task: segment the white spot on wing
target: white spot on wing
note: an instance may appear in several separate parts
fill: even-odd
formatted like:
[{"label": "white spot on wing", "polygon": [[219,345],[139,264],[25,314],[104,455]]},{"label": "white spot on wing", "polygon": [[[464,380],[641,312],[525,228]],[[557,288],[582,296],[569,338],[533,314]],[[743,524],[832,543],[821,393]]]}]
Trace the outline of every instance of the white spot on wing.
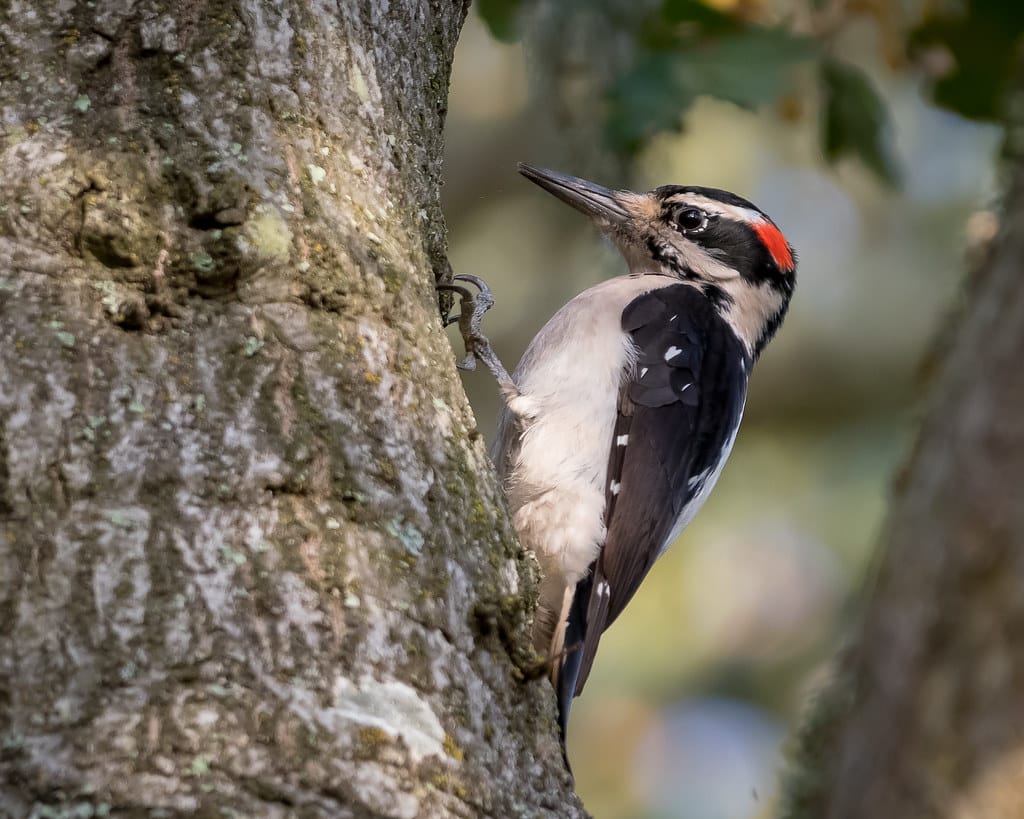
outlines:
[{"label": "white spot on wing", "polygon": [[648,371],[648,367],[642,367],[640,371],[639,377],[642,378],[646,375]]},{"label": "white spot on wing", "polygon": [[711,467],[688,479],[688,488],[692,490],[693,489],[704,482],[711,473]]},{"label": "white spot on wing", "polygon": [[610,586],[606,580],[601,580],[598,584],[596,591],[600,597],[606,597],[610,596]]},{"label": "white spot on wing", "polygon": [[692,488],[696,488],[694,481],[700,481],[700,487],[697,493],[689,503],[684,506],[671,531],[659,550],[659,557],[687,526],[702,506],[715,485],[727,460],[733,446],[739,426],[738,420],[723,448],[717,463],[708,470],[695,476],[688,483],[693,484]]},{"label": "white spot on wing", "polygon": [[616,446],[626,446],[628,442],[628,438],[629,438],[628,434],[623,434],[616,437]]},{"label": "white spot on wing", "polygon": [[621,486],[620,482],[613,480],[610,484],[609,489],[612,495],[618,495],[620,490]]},{"label": "white spot on wing", "polygon": [[664,359],[667,363],[682,353],[682,349],[675,346],[670,346],[664,354]]}]

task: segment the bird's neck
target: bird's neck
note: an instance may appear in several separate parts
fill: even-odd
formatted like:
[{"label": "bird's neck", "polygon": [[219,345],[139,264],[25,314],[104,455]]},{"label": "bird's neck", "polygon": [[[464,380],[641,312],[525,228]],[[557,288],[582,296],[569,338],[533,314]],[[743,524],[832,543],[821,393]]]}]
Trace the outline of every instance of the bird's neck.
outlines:
[{"label": "bird's neck", "polygon": [[710,290],[719,289],[725,296],[717,301],[716,306],[726,322],[730,325],[753,359],[757,358],[761,351],[777,330],[788,307],[788,297],[770,284],[765,282],[758,284],[741,277],[706,286]]},{"label": "bird's neck", "polygon": [[732,277],[709,279],[700,277],[682,278],[666,273],[662,267],[653,264],[639,265],[630,269],[630,277],[643,277],[651,281],[651,289],[677,284],[684,284],[699,290],[712,302],[724,320],[728,323],[752,359],[756,359],[761,351],[774,334],[780,324],[788,306],[788,297],[768,283],[756,284],[738,274]]}]

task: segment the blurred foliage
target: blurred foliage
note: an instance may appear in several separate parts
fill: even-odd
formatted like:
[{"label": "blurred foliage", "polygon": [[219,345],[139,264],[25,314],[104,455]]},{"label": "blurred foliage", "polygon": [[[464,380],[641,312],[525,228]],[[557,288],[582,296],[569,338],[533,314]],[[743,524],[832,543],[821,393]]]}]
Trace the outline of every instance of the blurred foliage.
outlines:
[{"label": "blurred foliage", "polygon": [[479,14],[485,21],[492,36],[503,42],[512,42],[518,37],[519,30],[518,21],[524,4],[523,0],[478,0],[477,5]]},{"label": "blurred foliage", "polygon": [[[563,1],[555,12],[566,17],[583,14],[605,16],[617,36],[628,40],[628,58],[615,60],[601,90],[605,137],[610,148],[620,157],[636,157],[657,133],[681,130],[684,116],[699,96],[711,96],[750,109],[773,104],[782,112],[795,110],[795,64],[815,65],[820,108],[819,140],[822,153],[830,163],[845,157],[859,158],[880,180],[894,186],[900,182],[900,166],[892,140],[889,112],[871,78],[861,68],[838,56],[835,41],[838,30],[854,16],[873,17],[883,40],[889,42],[891,67],[921,67],[937,103],[970,118],[995,120],[999,116],[1024,24],[1024,3],[1001,0],[969,0],[956,4],[924,3],[916,18],[883,3],[830,3],[825,0],[806,0],[804,9],[785,22],[765,20],[765,3],[718,0],[665,0],[623,8],[616,0],[595,0],[584,5]],[[546,0],[480,0],[479,12],[495,37],[507,42],[519,37],[525,21]],[[597,62],[607,44],[595,43]]]},{"label": "blurred foliage", "polygon": [[941,49],[948,70],[942,71],[933,84],[933,97],[938,104],[969,118],[985,120],[999,120],[1024,32],[1024,3],[1013,0],[967,0],[958,12],[940,11],[925,18],[911,34],[910,43],[914,50]]},{"label": "blurred foliage", "polygon": [[832,163],[846,155],[857,156],[880,178],[891,184],[899,182],[899,168],[892,150],[887,146],[888,111],[866,74],[857,67],[826,58],[821,61],[820,74],[823,98],[821,136],[824,155]]},{"label": "blurred foliage", "polygon": [[659,10],[643,18],[635,39],[636,57],[631,66],[608,89],[608,131],[613,147],[632,154],[639,150],[656,132],[678,128],[681,116],[700,95],[708,95],[751,109],[763,104],[778,102],[786,90],[788,69],[795,63],[812,58],[817,51],[812,40],[794,35],[782,28],[757,25],[706,6],[696,0],[665,0]]}]

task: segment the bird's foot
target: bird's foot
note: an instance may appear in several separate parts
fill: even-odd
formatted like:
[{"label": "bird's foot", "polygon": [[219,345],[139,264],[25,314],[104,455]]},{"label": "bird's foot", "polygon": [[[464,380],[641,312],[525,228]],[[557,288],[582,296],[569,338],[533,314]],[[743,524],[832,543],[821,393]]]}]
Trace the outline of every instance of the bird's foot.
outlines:
[{"label": "bird's foot", "polygon": [[461,285],[444,283],[436,285],[436,289],[456,293],[460,298],[460,311],[458,315],[448,317],[445,322],[445,327],[457,322],[466,350],[466,357],[457,364],[457,368],[465,370],[475,370],[477,360],[481,361],[495,377],[503,393],[519,394],[510,376],[494,352],[489,339],[480,331],[480,325],[483,315],[493,306],[494,300],[489,286],[479,277],[468,274],[453,275],[453,281],[466,282],[477,288],[478,292],[474,294],[469,288]]}]

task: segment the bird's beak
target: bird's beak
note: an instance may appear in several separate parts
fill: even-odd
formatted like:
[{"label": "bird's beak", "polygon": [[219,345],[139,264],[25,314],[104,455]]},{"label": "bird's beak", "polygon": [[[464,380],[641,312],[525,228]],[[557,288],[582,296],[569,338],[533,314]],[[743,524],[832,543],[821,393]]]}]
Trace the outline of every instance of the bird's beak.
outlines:
[{"label": "bird's beak", "polygon": [[558,198],[594,219],[611,224],[621,224],[630,219],[632,215],[623,205],[623,198],[628,192],[614,191],[588,181],[576,177],[550,170],[536,167],[523,163],[518,163],[518,170],[524,176]]}]

